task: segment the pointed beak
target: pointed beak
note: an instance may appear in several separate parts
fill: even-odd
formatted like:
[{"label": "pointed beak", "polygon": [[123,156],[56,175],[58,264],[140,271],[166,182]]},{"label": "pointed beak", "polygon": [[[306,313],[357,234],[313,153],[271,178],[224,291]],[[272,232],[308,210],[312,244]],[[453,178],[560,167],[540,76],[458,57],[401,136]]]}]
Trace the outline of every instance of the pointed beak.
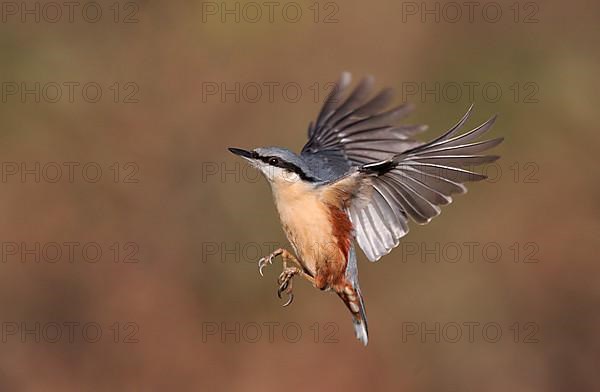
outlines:
[{"label": "pointed beak", "polygon": [[249,151],[242,149],[230,147],[231,148],[228,148],[231,153],[232,151],[232,153],[248,159],[252,159],[253,154]]}]

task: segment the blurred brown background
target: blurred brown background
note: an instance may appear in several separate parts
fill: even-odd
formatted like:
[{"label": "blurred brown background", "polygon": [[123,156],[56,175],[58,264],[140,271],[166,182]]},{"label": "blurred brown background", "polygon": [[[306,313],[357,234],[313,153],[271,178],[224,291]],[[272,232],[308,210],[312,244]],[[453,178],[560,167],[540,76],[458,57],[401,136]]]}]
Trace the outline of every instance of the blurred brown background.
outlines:
[{"label": "blurred brown background", "polygon": [[[597,146],[598,20],[600,5],[594,1],[476,2],[471,13],[463,3],[409,2],[154,2],[85,2],[73,6],[46,2],[3,2],[0,29],[1,120],[0,263],[0,391],[191,390],[306,390],[507,391],[599,390],[599,302],[597,242],[600,227]],[[358,78],[372,73],[380,86],[397,89],[397,102],[412,101],[418,109],[406,122],[430,124],[429,139],[451,126],[474,101],[473,127],[497,112],[501,115],[491,135],[505,135],[500,162],[485,169],[491,180],[473,185],[427,227],[414,225],[401,246],[375,265],[359,255],[360,277],[369,315],[370,341],[367,349],[354,339],[350,317],[338,299],[297,280],[295,304],[283,310],[275,294],[279,262],[260,279],[255,261],[275,244],[287,246],[266,183],[225,149],[278,144],[299,151],[305,140],[307,123],[314,119],[332,82],[346,69]]]}]

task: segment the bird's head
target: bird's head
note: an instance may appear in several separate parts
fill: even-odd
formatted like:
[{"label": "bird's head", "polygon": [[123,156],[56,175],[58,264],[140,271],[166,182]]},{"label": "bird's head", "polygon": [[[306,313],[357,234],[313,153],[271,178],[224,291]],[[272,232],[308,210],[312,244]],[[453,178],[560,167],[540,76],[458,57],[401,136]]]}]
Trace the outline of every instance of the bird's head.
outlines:
[{"label": "bird's head", "polygon": [[286,149],[277,147],[261,147],[250,151],[238,148],[229,148],[229,151],[244,158],[253,166],[262,172],[271,185],[288,185],[300,182],[313,182],[317,181],[312,174],[310,170],[301,157]]}]

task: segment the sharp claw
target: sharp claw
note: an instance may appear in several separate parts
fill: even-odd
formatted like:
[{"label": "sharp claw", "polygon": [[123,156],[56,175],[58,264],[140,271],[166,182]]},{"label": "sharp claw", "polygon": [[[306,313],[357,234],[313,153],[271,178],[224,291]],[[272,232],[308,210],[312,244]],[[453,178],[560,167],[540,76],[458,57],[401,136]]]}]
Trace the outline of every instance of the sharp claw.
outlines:
[{"label": "sharp claw", "polygon": [[281,284],[277,291],[277,294],[280,299],[282,299],[282,293],[284,293],[288,294],[288,299],[285,304],[281,306],[285,307],[289,305],[293,302],[294,296],[290,289],[290,291],[285,291],[288,289],[289,285],[289,281],[285,281],[282,285]]},{"label": "sharp claw", "polygon": [[259,272],[262,278],[263,277],[264,277],[263,271],[264,267],[268,264],[271,264],[272,262],[270,257],[268,258],[264,257],[260,259],[258,263],[259,268]]},{"label": "sharp claw", "polygon": [[289,305],[293,302],[294,297],[293,293],[289,293],[289,297],[287,302],[281,306],[286,307]]}]

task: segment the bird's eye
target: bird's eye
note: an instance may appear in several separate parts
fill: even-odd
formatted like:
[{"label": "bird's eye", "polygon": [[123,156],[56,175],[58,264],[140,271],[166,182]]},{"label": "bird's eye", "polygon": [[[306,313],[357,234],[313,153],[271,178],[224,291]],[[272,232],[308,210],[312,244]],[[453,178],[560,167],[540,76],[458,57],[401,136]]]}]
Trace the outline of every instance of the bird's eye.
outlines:
[{"label": "bird's eye", "polygon": [[274,158],[270,158],[268,162],[270,163],[268,164],[275,166],[279,164],[279,160],[278,159],[273,157]]}]

